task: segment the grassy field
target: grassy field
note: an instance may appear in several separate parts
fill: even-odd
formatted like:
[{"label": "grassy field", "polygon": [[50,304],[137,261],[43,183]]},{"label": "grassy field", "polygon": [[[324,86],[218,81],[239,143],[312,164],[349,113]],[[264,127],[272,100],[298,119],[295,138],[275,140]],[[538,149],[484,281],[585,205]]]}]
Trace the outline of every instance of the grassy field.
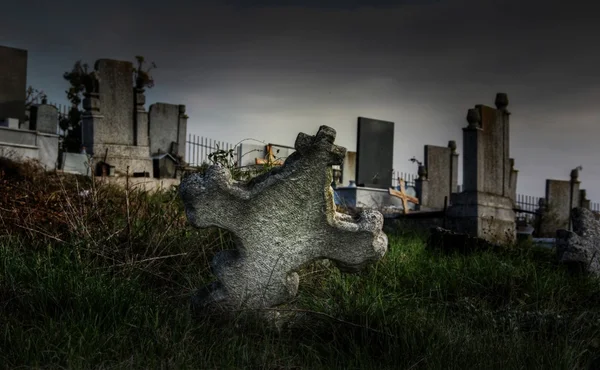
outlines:
[{"label": "grassy field", "polygon": [[29,168],[15,167],[5,162],[0,178],[0,366],[6,368],[134,368],[371,369],[588,369],[600,358],[600,280],[569,275],[563,268],[555,265],[551,252],[522,245],[501,251],[445,256],[425,251],[423,235],[406,230],[390,237],[389,251],[383,260],[357,275],[340,274],[338,270],[323,263],[304,268],[298,297],[291,307],[304,318],[297,324],[280,332],[254,324],[190,317],[189,299],[194,290],[212,279],[207,265],[215,251],[232,246],[230,235],[220,230],[196,230],[187,226],[181,203],[173,190],[150,196],[108,187],[96,187],[85,178],[48,176]]}]

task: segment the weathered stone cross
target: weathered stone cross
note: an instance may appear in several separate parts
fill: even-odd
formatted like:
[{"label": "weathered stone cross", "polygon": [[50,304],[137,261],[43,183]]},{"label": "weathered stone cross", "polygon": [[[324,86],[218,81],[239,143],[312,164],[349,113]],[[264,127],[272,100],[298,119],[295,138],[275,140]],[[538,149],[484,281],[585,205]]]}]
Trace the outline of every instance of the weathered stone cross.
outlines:
[{"label": "weathered stone cross", "polygon": [[324,258],[332,260],[342,271],[354,272],[382,258],[387,250],[387,236],[382,232],[383,216],[376,210],[364,210],[357,218],[336,212],[333,198],[331,165],[342,163],[346,149],[333,144],[336,130],[322,125],[315,137],[300,133],[295,142],[296,151],[289,156],[281,167],[276,168],[245,183],[232,180],[230,170],[218,165],[210,166],[205,174],[192,174],[181,181],[180,190],[189,222],[199,228],[215,226],[229,230],[235,234],[236,250],[223,251],[214,257],[211,267],[218,280],[197,292],[193,299],[193,306],[201,311],[208,308],[263,308],[285,303],[296,295],[299,281],[297,270],[311,261]]},{"label": "weathered stone cross", "polygon": [[411,203],[419,204],[419,199],[406,194],[405,186],[405,182],[403,179],[399,178],[398,180],[400,185],[400,191],[398,191],[392,188],[389,188],[389,194],[393,196],[395,196],[401,199],[403,204],[403,213],[406,214],[409,212],[408,206],[408,202],[413,202]]}]

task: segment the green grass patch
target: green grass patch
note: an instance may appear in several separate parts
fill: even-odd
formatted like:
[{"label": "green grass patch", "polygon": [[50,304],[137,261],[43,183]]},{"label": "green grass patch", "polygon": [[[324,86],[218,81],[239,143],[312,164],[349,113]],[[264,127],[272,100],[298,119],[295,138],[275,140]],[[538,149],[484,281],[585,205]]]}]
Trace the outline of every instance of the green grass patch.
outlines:
[{"label": "green grass patch", "polygon": [[[54,206],[55,214],[40,228],[29,220],[41,206],[32,199],[14,195],[0,204],[0,296],[0,368],[84,368],[329,369],[587,369],[600,359],[600,280],[591,277],[572,276],[554,262],[553,252],[524,245],[493,251],[481,251],[466,255],[446,255],[425,251],[425,235],[409,232],[390,236],[389,251],[383,260],[354,275],[344,274],[328,263],[317,263],[302,269],[299,294],[290,309],[303,316],[296,325],[279,332],[255,323],[245,326],[239,321],[222,321],[191,317],[189,303],[194,290],[212,280],[208,262],[217,251],[232,247],[231,235],[222,230],[195,230],[186,225],[182,206],[174,190],[152,195],[91,186],[45,181],[41,194],[30,182],[26,191],[44,200],[43,194],[60,194],[62,201]],[[81,185],[93,190],[88,198],[79,195]],[[15,201],[27,199],[20,209]]]}]

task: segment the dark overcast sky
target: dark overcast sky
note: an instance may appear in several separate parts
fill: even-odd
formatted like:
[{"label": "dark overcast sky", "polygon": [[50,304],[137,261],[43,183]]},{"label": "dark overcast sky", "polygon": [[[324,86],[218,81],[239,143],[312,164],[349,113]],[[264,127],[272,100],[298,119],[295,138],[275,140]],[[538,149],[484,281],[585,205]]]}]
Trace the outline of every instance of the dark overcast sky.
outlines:
[{"label": "dark overcast sky", "polygon": [[496,91],[509,93],[511,117],[511,153],[519,170],[519,193],[542,195],[546,178],[568,179],[571,168],[582,165],[581,179],[592,200],[600,202],[600,123],[597,106],[600,99],[600,37],[599,6],[592,1],[497,1],[475,0],[453,1],[266,1],[126,1],[111,0],[96,2],[12,0],[3,2],[0,26],[0,44],[29,50],[28,83],[47,92],[51,101],[64,101],[65,83],[60,76],[79,58],[91,63],[98,58],[130,59],[139,54],[158,63],[154,75],[157,86],[147,94],[148,101],[186,104],[190,118],[188,132],[233,142],[249,137],[291,146],[299,130],[313,134],[322,123],[338,130],[338,144],[355,151],[357,116],[395,121],[395,169],[417,172],[408,159],[414,155],[422,159],[424,144],[445,145],[454,138],[462,149],[462,135],[467,109],[479,103],[493,105]]}]

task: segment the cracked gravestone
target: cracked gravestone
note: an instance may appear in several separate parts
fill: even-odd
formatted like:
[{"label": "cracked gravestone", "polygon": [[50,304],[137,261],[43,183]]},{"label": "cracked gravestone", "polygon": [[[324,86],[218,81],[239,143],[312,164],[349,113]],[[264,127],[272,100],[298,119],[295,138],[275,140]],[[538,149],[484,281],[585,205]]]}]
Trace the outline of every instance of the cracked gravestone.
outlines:
[{"label": "cracked gravestone", "polygon": [[336,212],[333,198],[331,165],[342,164],[346,149],[334,144],[336,130],[322,125],[315,137],[300,132],[295,143],[296,151],[289,156],[283,165],[253,179],[246,183],[233,180],[228,169],[218,165],[210,166],[204,175],[192,174],[181,182],[180,193],[184,203],[187,217],[191,224],[200,228],[215,226],[231,231],[235,235],[236,249],[219,252],[211,262],[211,269],[218,280],[197,291],[192,300],[193,308],[200,311],[211,309],[267,308],[289,302],[297,293],[299,277],[296,271],[306,264],[319,259],[330,259],[344,272],[355,272],[383,257],[387,250],[388,238],[383,232],[383,215],[376,210],[365,210],[355,217]]},{"label": "cracked gravestone", "polygon": [[557,230],[556,239],[556,251],[559,262],[566,265],[571,271],[576,272],[591,273],[596,275],[600,274],[600,223],[595,216],[590,210],[583,208],[575,208],[571,211],[572,225],[573,231],[564,230],[564,229]]}]

